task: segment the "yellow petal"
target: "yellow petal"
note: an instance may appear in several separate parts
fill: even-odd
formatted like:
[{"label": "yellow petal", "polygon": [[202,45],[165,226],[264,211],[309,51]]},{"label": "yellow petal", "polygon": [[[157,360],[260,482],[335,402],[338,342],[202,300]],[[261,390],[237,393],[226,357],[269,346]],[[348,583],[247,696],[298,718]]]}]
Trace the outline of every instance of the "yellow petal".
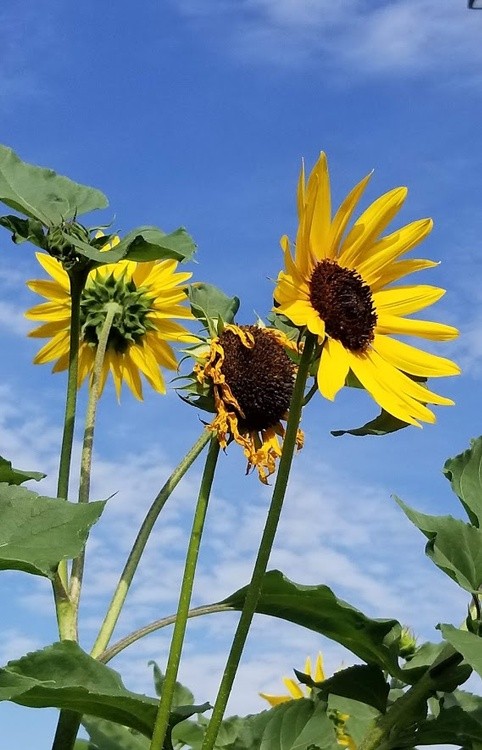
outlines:
[{"label": "yellow petal", "polygon": [[143,401],[142,386],[137,367],[129,355],[129,350],[124,356],[123,378],[133,394],[138,400]]},{"label": "yellow petal", "polygon": [[393,315],[404,315],[419,311],[435,303],[445,294],[445,290],[437,287],[426,285],[415,285],[411,286],[398,286],[387,289],[380,290],[372,295],[376,308],[377,314],[386,313]]},{"label": "yellow petal", "polygon": [[399,187],[387,192],[372,203],[354,224],[342,246],[339,256],[340,265],[350,268],[356,268],[365,257],[375,241],[400,209],[407,195],[407,188]]},{"label": "yellow petal", "polygon": [[44,338],[53,336],[61,331],[65,331],[67,338],[69,335],[69,328],[70,318],[66,318],[68,319],[46,323],[33,330],[28,333],[28,336],[34,338]]},{"label": "yellow petal", "polygon": [[282,304],[273,310],[284,315],[290,319],[295,325],[300,326],[306,325],[307,321],[313,316],[313,308],[310,302],[303,300],[298,300],[291,302]]},{"label": "yellow petal", "polygon": [[439,265],[439,262],[423,259],[409,259],[390,264],[385,268],[381,268],[377,274],[373,273],[370,278],[372,280],[366,281],[370,286],[373,293],[389,284],[400,279],[409,274],[422,270],[433,268]]},{"label": "yellow petal", "polygon": [[70,309],[70,296],[67,290],[66,290],[59,284],[55,281],[43,280],[33,280],[26,283],[28,288],[32,291],[48,299],[57,300],[61,300],[65,302],[68,309]]},{"label": "yellow petal", "polygon": [[305,179],[304,160],[302,160],[302,164],[298,181],[297,194],[297,202],[298,218],[300,219],[305,206]]},{"label": "yellow petal", "polygon": [[54,302],[47,302],[45,303],[39,304],[25,312],[25,317],[30,320],[34,320],[57,321],[65,319],[67,310],[65,305]]},{"label": "yellow petal", "polygon": [[284,684],[293,698],[297,699],[305,697],[304,693],[300,687],[297,682],[295,682],[292,678],[284,677],[283,676],[282,680]]},{"label": "yellow petal", "polygon": [[329,400],[334,400],[335,396],[344,385],[349,369],[349,356],[342,344],[338,341],[333,339],[327,338],[324,344],[317,375],[318,387],[323,396]]},{"label": "yellow petal", "polygon": [[357,265],[357,269],[367,283],[371,285],[372,281],[379,276],[380,270],[391,264],[399,257],[412,249],[428,236],[433,227],[433,223],[431,219],[421,219],[413,222],[382,238],[378,242],[374,243],[369,256],[360,261]]},{"label": "yellow petal", "polygon": [[332,259],[336,258],[343,235],[352,216],[354,210],[362,196],[365,189],[371,177],[372,173],[370,173],[357,184],[343,201],[336,213],[332,223],[329,243],[332,250]]},{"label": "yellow petal", "polygon": [[65,290],[69,292],[70,290],[70,283],[68,275],[61,265],[61,263],[49,255],[44,253],[36,252],[35,254],[39,263],[50,276]]},{"label": "yellow petal", "polygon": [[260,692],[259,694],[263,699],[267,700],[269,704],[273,707],[292,700],[291,696],[287,696],[285,695],[281,696],[277,696],[264,693]]},{"label": "yellow petal", "polygon": [[313,197],[313,210],[310,231],[310,244],[311,250],[318,260],[331,256],[329,243],[331,224],[331,200],[330,183],[327,160],[324,152],[321,152],[319,159],[313,170],[317,177],[316,186]]},{"label": "yellow petal", "polygon": [[456,375],[460,373],[460,369],[455,363],[448,359],[428,353],[410,345],[387,336],[376,335],[372,345],[381,357],[395,367],[409,374],[424,377],[435,377]]},{"label": "yellow petal", "polygon": [[383,312],[378,315],[377,324],[374,332],[381,334],[388,334],[411,335],[426,338],[432,340],[445,341],[457,338],[459,332],[455,327],[440,323],[429,321],[405,318],[387,314]]},{"label": "yellow petal", "polygon": [[321,682],[325,680],[325,676],[323,668],[323,658],[321,652],[319,652],[316,659],[315,667],[315,671],[313,677],[316,682]]},{"label": "yellow petal", "polygon": [[69,348],[69,336],[64,330],[56,335],[41,348],[33,360],[35,364],[43,364],[58,358],[68,352]]}]

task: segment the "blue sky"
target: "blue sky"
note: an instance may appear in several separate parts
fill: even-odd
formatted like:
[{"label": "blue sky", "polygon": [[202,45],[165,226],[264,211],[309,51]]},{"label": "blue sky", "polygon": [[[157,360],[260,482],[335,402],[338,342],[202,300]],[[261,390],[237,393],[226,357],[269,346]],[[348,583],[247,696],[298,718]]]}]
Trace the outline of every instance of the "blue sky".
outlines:
[{"label": "blue sky", "polygon": [[[296,231],[295,186],[302,156],[311,167],[322,148],[329,156],[335,204],[365,173],[375,169],[365,202],[398,185],[409,186],[409,197],[394,226],[430,215],[436,228],[417,255],[443,261],[439,268],[419,274],[418,281],[445,287],[448,295],[430,311],[434,318],[460,327],[460,340],[435,349],[463,365],[463,376],[437,382],[438,391],[455,399],[456,407],[437,409],[438,424],[384,438],[332,438],[329,429],[359,426],[378,411],[366,394],[342,392],[333,404],[314,398],[304,419],[307,445],[296,459],[287,504],[272,563],[301,583],[324,583],[371,616],[398,617],[425,638],[436,639],[435,623],[463,619],[465,597],[423,557],[423,540],[394,507],[392,492],[429,512],[459,513],[440,470],[446,458],[466,449],[469,439],[482,433],[481,403],[482,345],[481,235],[482,13],[466,10],[464,0],[303,0],[176,0],[135,3],[86,0],[75,6],[52,0],[27,5],[19,0],[4,0],[0,13],[0,140],[26,159],[104,190],[111,206],[91,223],[113,221],[120,234],[142,224],[157,224],[167,231],[184,224],[199,244],[193,278],[214,283],[243,301],[238,321],[247,323],[270,310],[273,284],[281,263],[279,235]],[[98,499],[117,493],[91,538],[82,621],[82,645],[89,647],[139,522],[165,477],[200,433],[199,415],[171,394],[164,398],[149,394],[141,405],[126,391],[119,407],[109,387],[101,403],[93,494]],[[0,451],[18,466],[50,474],[39,491],[54,493],[65,377],[30,364],[38,343],[27,339],[23,311],[39,300],[25,288],[25,280],[42,276],[29,247],[12,245],[6,232],[0,240],[0,342],[4,352],[0,373]],[[220,599],[247,581],[270,494],[252,476],[244,477],[244,461],[234,446],[221,460],[206,530],[194,603]],[[201,463],[178,491],[153,538],[119,629],[119,635],[175,610],[177,588]],[[231,711],[261,710],[257,690],[278,691],[279,678],[322,648],[330,672],[350,657],[340,649],[304,630],[259,618],[232,700]],[[52,641],[56,635],[47,582],[15,574],[2,574],[0,594],[7,601],[0,652],[2,662]],[[220,615],[190,627],[182,676],[200,701],[212,700],[235,620]],[[56,715],[4,705],[0,707],[5,745],[49,747]],[[168,631],[148,638],[116,662],[129,688],[148,691],[151,683],[147,660],[166,661]]]}]

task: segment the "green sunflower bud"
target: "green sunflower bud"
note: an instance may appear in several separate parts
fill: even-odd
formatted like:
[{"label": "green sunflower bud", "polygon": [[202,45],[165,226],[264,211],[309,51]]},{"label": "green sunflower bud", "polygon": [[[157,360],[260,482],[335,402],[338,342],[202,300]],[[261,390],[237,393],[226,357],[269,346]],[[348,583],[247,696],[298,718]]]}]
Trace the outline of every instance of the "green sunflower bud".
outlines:
[{"label": "green sunflower bud", "polygon": [[80,264],[85,265],[91,262],[80,253],[73,244],[69,241],[69,237],[75,238],[87,243],[90,243],[90,234],[88,229],[76,221],[64,222],[60,224],[49,228],[46,237],[46,248],[50,255],[60,261],[67,272],[74,266]]},{"label": "green sunflower bud", "polygon": [[402,658],[408,660],[414,655],[417,645],[417,640],[412,629],[407,626],[403,627],[400,639],[399,654]]}]

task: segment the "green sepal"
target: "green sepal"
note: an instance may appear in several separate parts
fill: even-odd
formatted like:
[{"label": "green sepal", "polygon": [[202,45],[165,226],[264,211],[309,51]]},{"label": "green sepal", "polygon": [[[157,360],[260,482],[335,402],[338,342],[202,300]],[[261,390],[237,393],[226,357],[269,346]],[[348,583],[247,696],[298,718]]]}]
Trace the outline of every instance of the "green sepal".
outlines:
[{"label": "green sepal", "polygon": [[9,485],[20,485],[25,482],[31,480],[39,481],[47,476],[46,474],[39,472],[25,471],[13,468],[11,462],[1,456],[0,457],[0,483],[5,483]]},{"label": "green sepal", "polygon": [[89,212],[107,207],[108,203],[107,199],[101,191],[75,182],[51,170],[33,165],[21,160],[11,148],[0,145],[0,201],[16,211],[40,222],[47,227]]},{"label": "green sepal", "polygon": [[87,243],[76,237],[66,236],[79,254],[84,256],[99,265],[110,263],[115,263],[120,260],[130,260],[139,262],[171,259],[181,262],[185,262],[191,259],[196,249],[195,243],[184,228],[180,228],[168,234],[156,227],[150,226],[142,226],[131,231],[126,235],[119,242],[107,251],[99,249],[110,242],[115,235],[106,235]]},{"label": "green sepal", "polygon": [[471,440],[469,449],[453,458],[448,459],[444,465],[443,472],[451,484],[453,490],[463,506],[473,526],[482,526],[482,436]]},{"label": "green sepal", "polygon": [[41,576],[52,578],[60,561],[75,558],[83,550],[91,527],[99,518],[105,506],[105,501],[99,501],[86,504],[74,504],[61,499],[42,497],[26,488],[2,483],[0,487],[0,516],[2,520],[0,527],[0,570],[18,570]]}]

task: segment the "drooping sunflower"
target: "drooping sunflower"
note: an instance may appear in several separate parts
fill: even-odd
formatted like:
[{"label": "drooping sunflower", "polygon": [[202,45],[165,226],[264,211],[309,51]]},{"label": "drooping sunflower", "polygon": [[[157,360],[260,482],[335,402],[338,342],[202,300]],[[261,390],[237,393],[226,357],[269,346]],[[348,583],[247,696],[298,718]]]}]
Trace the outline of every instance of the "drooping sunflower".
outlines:
[{"label": "drooping sunflower", "polygon": [[[310,698],[312,694],[312,689],[303,685],[292,678],[284,676],[282,680],[289,694],[275,695],[264,693],[259,694],[263,699],[267,700],[270,706],[274,707],[283,703],[303,698]],[[328,713],[329,717],[334,723],[335,732],[338,745],[349,748],[349,750],[356,750],[356,745],[351,736],[346,732],[345,725],[350,716],[334,709],[329,709]],[[314,670],[312,670],[312,665],[311,658],[307,656],[303,672],[308,675],[317,683],[321,683],[326,679],[323,667],[323,659],[321,653],[318,653],[315,663]]]},{"label": "drooping sunflower", "polygon": [[[100,330],[105,318],[105,305],[115,300],[123,310],[115,316],[109,336],[100,385],[101,393],[110,371],[118,398],[124,381],[137,399],[143,400],[141,373],[156,392],[165,393],[166,387],[161,368],[176,370],[177,362],[173,349],[167,342],[191,342],[197,339],[172,318],[193,319],[189,309],[182,304],[187,299],[182,285],[191,277],[191,273],[176,273],[177,262],[172,260],[146,262],[122,261],[101,266],[90,272],[81,299],[81,327],[78,382],[79,387],[92,372]],[[49,300],[28,310],[25,317],[43,324],[29,333],[30,337],[51,339],[37,353],[33,363],[40,364],[54,361],[53,372],[65,371],[68,367],[71,306],[69,277],[59,261],[49,255],[36,253],[37,260],[52,279],[28,281],[28,288]]]},{"label": "drooping sunflower", "polygon": [[[242,325],[226,324],[220,335],[211,339],[208,347],[193,369],[200,384],[212,384],[216,416],[208,428],[216,434],[221,447],[225,448],[233,440],[242,447],[248,462],[247,473],[253,466],[257,469],[260,480],[266,484],[270,475],[274,473],[277,459],[281,456],[283,438],[286,431],[281,421],[286,419],[294,385],[295,365],[288,355],[287,350],[297,351],[297,347],[281,331],[252,325]],[[302,448],[303,436],[299,429],[297,437],[297,447]]]},{"label": "drooping sunflower", "polygon": [[444,289],[427,285],[391,285],[411,273],[436,266],[437,262],[421,259],[399,259],[422,241],[433,228],[430,218],[415,221],[387,235],[381,235],[404,203],[408,189],[401,187],[391,190],[374,201],[347,230],[348,225],[371,175],[364,178],[355,186],[332,218],[329,171],[325,154],[321,154],[306,183],[303,167],[298,186],[298,211],[299,223],[293,256],[288,238],[284,235],[281,240],[286,269],[279,273],[274,295],[277,305],[275,311],[283,314],[296,326],[305,327],[317,337],[322,349],[317,375],[318,388],[324,397],[333,400],[351,371],[382,408],[402,421],[419,426],[419,421],[435,422],[435,415],[425,404],[452,405],[453,401],[433,393],[416,379],[459,374],[460,369],[453,361],[424,351],[391,336],[409,335],[437,341],[451,340],[458,335],[457,329],[449,325],[406,317],[431,305],[443,296]]}]

